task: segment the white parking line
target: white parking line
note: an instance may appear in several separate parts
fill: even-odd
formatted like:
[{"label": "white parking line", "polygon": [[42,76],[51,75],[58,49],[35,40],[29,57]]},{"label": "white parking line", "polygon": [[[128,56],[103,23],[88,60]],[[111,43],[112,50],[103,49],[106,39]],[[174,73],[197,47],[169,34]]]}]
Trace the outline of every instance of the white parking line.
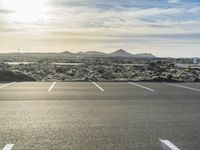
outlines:
[{"label": "white parking line", "polygon": [[160,140],[163,150],[181,150],[178,148],[173,144],[169,141],[168,140],[164,140],[160,139]]},{"label": "white parking line", "polygon": [[165,84],[173,86],[182,88],[191,90],[195,91],[200,92],[200,89],[198,89],[194,88],[181,85],[174,84],[168,83],[163,83]]},{"label": "white parking line", "polygon": [[155,90],[141,85],[131,82],[128,82],[129,84],[137,86],[150,91],[153,92],[155,92]]},{"label": "white parking line", "polygon": [[0,86],[0,89],[13,84],[13,83],[17,83],[15,82],[11,82],[11,83]]},{"label": "white parking line", "polygon": [[14,145],[15,144],[8,144],[2,149],[5,150],[11,150]]},{"label": "white parking line", "polygon": [[51,92],[56,83],[57,82],[53,82],[51,86],[49,87],[48,92]]},{"label": "white parking line", "polygon": [[93,84],[103,92],[104,92],[104,89],[97,84],[98,83],[92,82],[92,84]]}]

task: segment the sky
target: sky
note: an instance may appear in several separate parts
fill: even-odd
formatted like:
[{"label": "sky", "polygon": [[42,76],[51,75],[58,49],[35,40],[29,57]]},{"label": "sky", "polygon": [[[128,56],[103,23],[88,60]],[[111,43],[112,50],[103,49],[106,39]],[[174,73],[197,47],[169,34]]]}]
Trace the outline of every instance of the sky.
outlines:
[{"label": "sky", "polygon": [[100,51],[109,53],[119,49],[124,49],[132,53],[151,53],[160,57],[200,57],[200,0],[101,0],[97,1],[93,0],[0,0],[0,53],[15,52],[20,48],[22,52],[56,52],[69,51],[73,52],[86,51]]}]

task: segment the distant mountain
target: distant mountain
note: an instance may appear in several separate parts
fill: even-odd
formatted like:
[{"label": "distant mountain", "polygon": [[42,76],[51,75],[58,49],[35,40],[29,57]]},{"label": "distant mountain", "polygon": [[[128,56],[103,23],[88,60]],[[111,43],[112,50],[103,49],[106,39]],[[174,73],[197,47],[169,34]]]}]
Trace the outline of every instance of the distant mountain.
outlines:
[{"label": "distant mountain", "polygon": [[142,53],[140,54],[135,54],[134,57],[145,58],[157,58],[155,56],[150,53]]},{"label": "distant mountain", "polygon": [[73,53],[68,51],[64,51],[60,53],[67,54],[75,54]]},{"label": "distant mountain", "polygon": [[91,51],[83,52],[73,53],[69,51],[66,51],[58,53],[19,53],[0,53],[0,57],[11,57],[9,56],[16,57],[16,59],[19,55],[21,57],[25,57],[46,58],[53,58],[57,57],[62,58],[71,58],[80,57],[82,58],[87,57],[85,58],[92,57],[105,57],[122,58],[156,58],[155,56],[150,53],[132,54],[122,49],[120,49],[112,53],[109,53],[109,54],[97,51]]},{"label": "distant mountain", "polygon": [[120,49],[116,51],[107,55],[109,57],[124,57],[129,58],[135,56],[133,54],[129,53],[122,49]]},{"label": "distant mountain", "polygon": [[59,53],[59,54],[70,57],[75,57],[76,55],[77,54],[67,51],[66,51]]},{"label": "distant mountain", "polygon": [[106,55],[106,53],[95,51],[89,51],[87,52],[78,52],[77,55],[84,56],[94,56],[92,57],[102,56],[102,57]]}]

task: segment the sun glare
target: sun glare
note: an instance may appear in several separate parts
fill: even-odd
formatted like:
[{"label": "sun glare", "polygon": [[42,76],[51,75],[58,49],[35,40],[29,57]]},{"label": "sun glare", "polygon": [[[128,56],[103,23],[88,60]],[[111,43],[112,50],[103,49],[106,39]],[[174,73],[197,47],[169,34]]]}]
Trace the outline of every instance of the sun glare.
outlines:
[{"label": "sun glare", "polygon": [[46,0],[3,0],[3,7],[7,10],[11,11],[13,13],[10,13],[8,18],[10,21],[23,22],[28,23],[35,22],[39,21],[44,20],[48,17],[47,16],[45,12],[47,11],[47,7],[45,6],[46,4]]}]

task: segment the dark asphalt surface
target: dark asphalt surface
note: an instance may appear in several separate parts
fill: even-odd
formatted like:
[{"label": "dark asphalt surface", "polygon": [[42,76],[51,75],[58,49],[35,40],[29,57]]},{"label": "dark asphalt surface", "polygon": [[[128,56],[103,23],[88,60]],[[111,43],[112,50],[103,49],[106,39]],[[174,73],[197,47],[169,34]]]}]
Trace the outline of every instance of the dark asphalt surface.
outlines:
[{"label": "dark asphalt surface", "polygon": [[[173,86],[162,83],[136,83],[155,90],[155,92],[150,91],[140,87],[126,83],[118,83],[102,82],[98,83],[105,91],[100,91],[93,83],[81,83],[75,82],[69,83],[59,82],[53,87],[52,91],[48,92],[49,87],[53,84],[50,82],[18,82],[0,89],[0,150],[7,144],[14,144],[13,150],[130,150],[162,150],[158,138],[169,140],[182,150],[200,150],[200,92]],[[200,89],[200,84],[192,83],[177,83],[180,85],[197,89]],[[7,83],[0,83],[0,87],[5,84]]]}]

